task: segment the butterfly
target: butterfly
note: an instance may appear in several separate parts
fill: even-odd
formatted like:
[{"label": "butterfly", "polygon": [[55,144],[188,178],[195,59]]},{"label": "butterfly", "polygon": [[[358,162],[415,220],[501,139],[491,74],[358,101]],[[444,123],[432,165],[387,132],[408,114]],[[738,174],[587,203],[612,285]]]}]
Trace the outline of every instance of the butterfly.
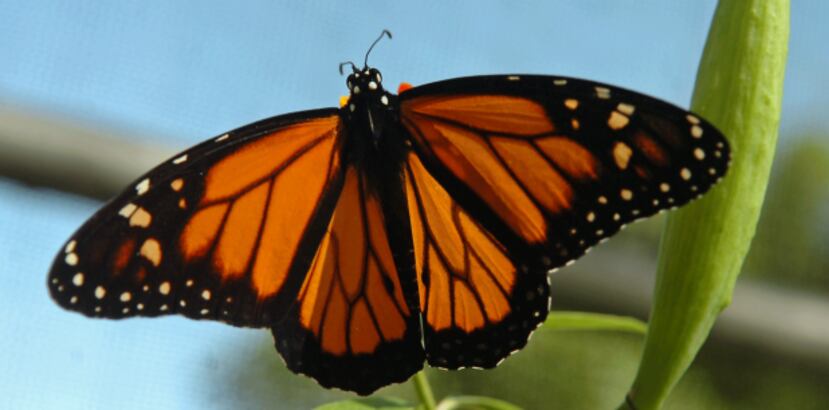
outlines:
[{"label": "butterfly", "polygon": [[726,174],[730,149],[723,135],[701,117],[659,100],[605,84],[571,78],[536,75],[494,75],[452,79],[414,87],[402,84],[397,96],[384,89],[381,72],[366,63],[361,70],[353,62],[347,80],[349,95],[338,108],[318,109],[273,117],[227,132],[180,153],[144,175],[92,216],[66,243],[52,265],[47,284],[53,298],[61,307],[93,317],[114,319],[174,314],[272,330],[276,348],[291,371],[307,375],[322,384],[366,395],[383,386],[408,379],[425,364],[448,369],[491,368],[522,347],[550,310],[549,272],[570,263],[632,221],[682,205],[701,195]]}]

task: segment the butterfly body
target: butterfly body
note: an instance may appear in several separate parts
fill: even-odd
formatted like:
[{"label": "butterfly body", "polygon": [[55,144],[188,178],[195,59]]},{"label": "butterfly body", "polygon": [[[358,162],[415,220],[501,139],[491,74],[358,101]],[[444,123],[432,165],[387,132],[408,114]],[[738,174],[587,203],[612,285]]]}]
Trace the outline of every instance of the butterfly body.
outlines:
[{"label": "butterfly body", "polygon": [[683,204],[702,194],[724,175],[728,165],[729,147],[718,130],[697,116],[669,104],[636,93],[598,83],[561,77],[516,75],[459,78],[412,88],[395,95],[385,90],[378,69],[356,69],[347,79],[349,97],[340,108],[309,111],[270,118],[213,138],[174,157],[143,176],[83,225],[58,254],[49,276],[50,293],[60,306],[94,317],[119,318],[177,313],[195,319],[213,319],[239,326],[271,328],[278,351],[291,370],[311,376],[321,384],[367,394],[389,383],[404,381],[423,366],[491,368],[525,345],[532,331],[545,320],[550,307],[548,273],[572,261],[631,221]]}]

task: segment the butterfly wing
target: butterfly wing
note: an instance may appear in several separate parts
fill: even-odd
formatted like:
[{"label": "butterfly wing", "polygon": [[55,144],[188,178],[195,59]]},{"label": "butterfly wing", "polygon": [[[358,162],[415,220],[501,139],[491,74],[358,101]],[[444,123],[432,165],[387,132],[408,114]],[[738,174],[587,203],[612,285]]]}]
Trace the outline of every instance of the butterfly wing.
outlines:
[{"label": "butterfly wing", "polygon": [[[401,121],[411,137],[416,157],[409,157],[407,182],[424,321],[426,352],[430,364],[453,368],[468,366],[490,367],[525,342],[531,332],[548,313],[546,274],[568,263],[631,221],[683,204],[702,194],[726,173],[730,151],[724,138],[715,128],[697,116],[669,104],[633,92],[583,80],[542,76],[486,76],[449,80],[410,89],[400,94]],[[485,280],[474,281],[476,269]]]},{"label": "butterfly wing", "polygon": [[176,313],[197,319],[214,319],[241,326],[270,326],[287,311],[301,285],[329,219],[345,174],[341,165],[342,134],[339,114],[334,108],[280,116],[254,123],[193,147],[142,176],[130,188],[106,205],[74,234],[54,262],[48,278],[51,295],[62,307],[95,317],[118,318],[134,316],[154,316]]},{"label": "butterfly wing", "polygon": [[325,235],[289,314],[273,328],[277,348],[291,370],[309,375],[326,387],[336,387],[367,395],[383,385],[406,380],[423,366],[424,355],[420,334],[420,319],[416,306],[411,306],[410,299],[416,290],[413,283],[400,278],[413,278],[414,274],[405,263],[398,263],[401,255],[393,253],[393,236],[398,232],[394,227],[399,225],[393,209],[370,190],[365,174],[353,167],[348,167],[344,185]]},{"label": "butterfly wing", "polygon": [[412,230],[414,255],[424,329],[424,338],[428,360],[431,365],[451,369],[470,366],[484,368],[494,367],[507,355],[525,345],[529,335],[546,316],[549,306],[549,288],[543,267],[520,263],[533,260],[522,247],[508,247],[482,224],[468,213],[427,170],[416,154],[410,153],[407,159],[405,173],[409,213]]}]

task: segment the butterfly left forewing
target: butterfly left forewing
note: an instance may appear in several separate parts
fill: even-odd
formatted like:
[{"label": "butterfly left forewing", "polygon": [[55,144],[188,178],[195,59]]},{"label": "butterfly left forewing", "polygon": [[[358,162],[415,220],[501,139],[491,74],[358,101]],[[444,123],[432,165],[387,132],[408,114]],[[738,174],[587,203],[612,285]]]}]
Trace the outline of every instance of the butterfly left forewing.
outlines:
[{"label": "butterfly left forewing", "polygon": [[120,318],[178,313],[193,318],[208,318],[244,326],[268,326],[285,311],[282,307],[304,278],[303,266],[310,262],[332,207],[331,200],[341,182],[339,120],[336,110],[321,110],[268,119],[215,138],[176,156],[140,178],[126,191],[101,209],[72,236],[54,262],[48,281],[53,298],[63,307],[94,317]]}]

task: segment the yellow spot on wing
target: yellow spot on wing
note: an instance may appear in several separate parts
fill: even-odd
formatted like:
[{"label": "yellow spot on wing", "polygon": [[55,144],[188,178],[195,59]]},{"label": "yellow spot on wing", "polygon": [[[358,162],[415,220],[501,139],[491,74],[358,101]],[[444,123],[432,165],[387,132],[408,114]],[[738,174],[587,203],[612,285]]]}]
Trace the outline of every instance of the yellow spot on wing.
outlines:
[{"label": "yellow spot on wing", "polygon": [[146,258],[151,263],[155,266],[159,266],[161,261],[162,255],[162,251],[159,243],[155,238],[150,238],[145,240],[140,249],[140,255]]},{"label": "yellow spot on wing", "polygon": [[138,207],[132,215],[129,220],[129,226],[136,226],[144,228],[149,226],[152,220],[152,215],[143,208]]},{"label": "yellow spot on wing", "polygon": [[614,160],[616,164],[619,168],[623,170],[628,167],[629,161],[633,151],[629,146],[624,143],[620,142],[615,142],[613,149],[613,154]]},{"label": "yellow spot on wing", "polygon": [[171,188],[175,191],[177,192],[181,190],[183,186],[184,182],[182,178],[177,178],[170,183]]},{"label": "yellow spot on wing", "polygon": [[625,127],[629,122],[629,118],[622,114],[617,111],[612,111],[608,120],[608,126],[613,130],[619,130]]}]

